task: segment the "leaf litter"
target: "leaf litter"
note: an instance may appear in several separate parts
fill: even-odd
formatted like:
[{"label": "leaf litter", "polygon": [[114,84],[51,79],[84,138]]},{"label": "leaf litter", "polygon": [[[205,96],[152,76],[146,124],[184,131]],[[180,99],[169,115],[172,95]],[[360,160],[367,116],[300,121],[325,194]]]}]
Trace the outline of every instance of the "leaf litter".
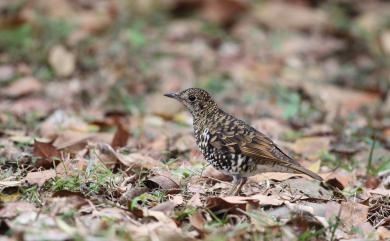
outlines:
[{"label": "leaf litter", "polygon": [[[389,117],[388,74],[386,62],[389,40],[384,21],[389,4],[382,1],[355,4],[351,1],[315,3],[310,1],[257,3],[249,1],[231,0],[221,3],[211,0],[189,1],[73,1],[58,0],[48,4],[41,1],[0,4],[0,49],[5,50],[0,57],[0,239],[11,240],[339,240],[386,240],[390,239],[389,178]],[[262,173],[249,178],[241,196],[227,196],[232,178],[206,164],[192,137],[191,116],[179,105],[170,103],[162,95],[167,92],[180,90],[193,86],[207,88],[229,112],[244,119],[269,136],[300,163],[325,178],[323,184],[303,175],[280,173]]]}]

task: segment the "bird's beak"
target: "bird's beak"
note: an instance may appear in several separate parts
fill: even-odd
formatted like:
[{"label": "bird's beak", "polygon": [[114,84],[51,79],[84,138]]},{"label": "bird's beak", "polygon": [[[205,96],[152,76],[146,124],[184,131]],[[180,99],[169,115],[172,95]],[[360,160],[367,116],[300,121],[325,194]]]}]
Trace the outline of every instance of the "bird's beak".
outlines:
[{"label": "bird's beak", "polygon": [[179,95],[176,93],[168,93],[166,94],[163,95],[170,98],[179,99]]}]

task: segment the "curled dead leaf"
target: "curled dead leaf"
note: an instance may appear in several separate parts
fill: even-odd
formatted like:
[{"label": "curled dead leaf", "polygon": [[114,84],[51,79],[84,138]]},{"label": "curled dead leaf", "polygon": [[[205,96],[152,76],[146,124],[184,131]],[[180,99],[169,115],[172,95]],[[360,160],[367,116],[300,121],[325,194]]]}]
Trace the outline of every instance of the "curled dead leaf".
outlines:
[{"label": "curled dead leaf", "polygon": [[127,145],[127,142],[130,136],[130,133],[124,128],[122,124],[118,124],[117,127],[117,129],[114,135],[113,139],[111,143],[111,145],[114,149],[119,147],[123,147]]},{"label": "curled dead leaf", "polygon": [[58,163],[60,158],[60,153],[52,143],[52,142],[49,143],[45,142],[41,142],[37,140],[34,140],[33,149],[33,155],[38,158],[36,161],[36,166],[39,167],[43,167],[47,168],[48,167],[52,167],[54,163]]}]

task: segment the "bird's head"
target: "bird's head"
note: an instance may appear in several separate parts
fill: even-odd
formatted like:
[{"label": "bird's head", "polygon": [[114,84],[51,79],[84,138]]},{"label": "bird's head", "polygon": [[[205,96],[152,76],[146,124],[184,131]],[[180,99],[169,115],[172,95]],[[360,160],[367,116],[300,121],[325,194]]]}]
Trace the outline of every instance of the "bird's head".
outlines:
[{"label": "bird's head", "polygon": [[165,96],[176,99],[180,102],[190,111],[194,118],[203,117],[201,116],[207,115],[211,111],[215,111],[217,108],[217,106],[211,95],[206,91],[202,89],[198,88],[191,88],[175,93],[171,93],[165,94]]}]

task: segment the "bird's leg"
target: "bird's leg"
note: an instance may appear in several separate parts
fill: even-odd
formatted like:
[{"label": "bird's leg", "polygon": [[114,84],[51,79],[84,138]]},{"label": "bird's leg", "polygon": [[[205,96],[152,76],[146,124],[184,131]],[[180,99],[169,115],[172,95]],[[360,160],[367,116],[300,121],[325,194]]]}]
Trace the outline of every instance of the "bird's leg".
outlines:
[{"label": "bird's leg", "polygon": [[228,195],[238,195],[243,185],[246,183],[247,179],[246,177],[242,177],[241,175],[235,174],[233,176],[233,185],[231,189],[229,190]]},{"label": "bird's leg", "polygon": [[240,181],[240,175],[235,174],[231,175],[233,176],[233,185],[230,190],[229,190],[227,194],[228,196],[232,195],[235,191],[235,188],[236,190],[238,186]]},{"label": "bird's leg", "polygon": [[247,181],[247,177],[240,177],[240,180],[238,185],[236,189],[233,194],[235,195],[239,195],[239,194],[241,190],[241,189],[246,182]]}]

